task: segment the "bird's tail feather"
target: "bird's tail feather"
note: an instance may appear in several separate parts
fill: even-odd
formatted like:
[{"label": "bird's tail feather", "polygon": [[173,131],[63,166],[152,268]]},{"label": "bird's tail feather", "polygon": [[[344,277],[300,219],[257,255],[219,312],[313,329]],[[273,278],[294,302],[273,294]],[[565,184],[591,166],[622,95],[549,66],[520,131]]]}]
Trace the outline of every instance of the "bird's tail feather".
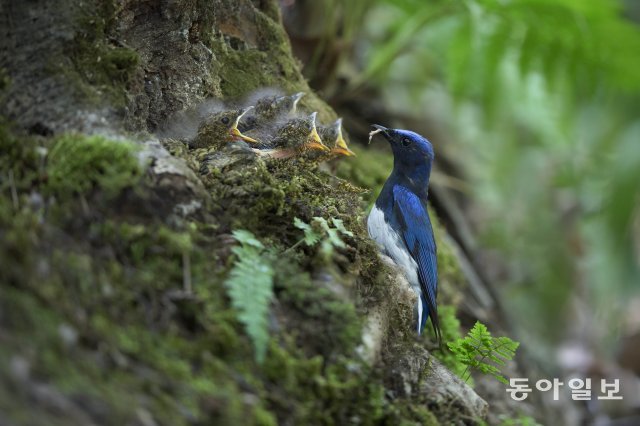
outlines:
[{"label": "bird's tail feather", "polygon": [[[417,322],[417,331],[419,336],[422,335],[423,330],[426,323],[426,319],[428,318],[428,309],[425,300],[421,294],[418,299],[417,306],[418,321]],[[424,310],[427,309],[427,312]]]},{"label": "bird's tail feather", "polygon": [[427,302],[425,295],[421,294],[418,301],[418,322],[417,326],[418,330],[418,335],[422,335],[428,319],[430,317],[434,329],[436,340],[440,349],[442,349],[442,336],[440,326],[439,319],[437,311],[430,312],[428,307]]}]

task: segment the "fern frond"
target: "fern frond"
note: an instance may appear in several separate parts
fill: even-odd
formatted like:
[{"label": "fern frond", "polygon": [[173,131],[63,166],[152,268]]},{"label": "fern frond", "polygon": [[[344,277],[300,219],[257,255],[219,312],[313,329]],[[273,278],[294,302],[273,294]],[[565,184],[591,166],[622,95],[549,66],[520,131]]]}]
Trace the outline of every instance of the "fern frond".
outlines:
[{"label": "fern frond", "polygon": [[331,218],[331,226],[326,219],[319,217],[314,217],[310,225],[296,217],[294,220],[294,226],[304,231],[304,238],[291,248],[296,247],[302,242],[309,246],[313,246],[320,243],[320,252],[327,258],[331,257],[335,248],[344,248],[346,245],[339,235],[344,235],[353,237],[353,233],[345,228],[343,221],[339,219]]},{"label": "fern frond", "polygon": [[341,233],[348,236],[353,237],[354,233],[346,229],[342,220],[340,219],[332,218],[332,223],[335,228]]},{"label": "fern frond", "polygon": [[255,348],[255,358],[258,363],[263,363],[269,338],[268,329],[268,318],[270,303],[273,297],[273,281],[274,271],[270,260],[262,243],[250,232],[243,230],[235,230],[233,235],[240,245],[233,247],[232,252],[236,255],[237,259],[225,282],[225,286],[233,307],[238,311],[238,319],[243,325]]},{"label": "fern frond", "polygon": [[448,347],[461,363],[479,371],[484,374],[491,375],[501,382],[507,384],[508,382],[501,372],[499,367],[503,366],[514,357],[519,343],[512,340],[507,337],[502,337],[494,338],[485,325],[477,321],[465,338],[459,339],[454,342],[448,343]]},{"label": "fern frond", "polygon": [[308,246],[312,246],[316,244],[320,241],[321,235],[315,231],[311,225],[307,223],[296,217],[294,220],[294,226],[304,231],[304,235],[303,242]]}]

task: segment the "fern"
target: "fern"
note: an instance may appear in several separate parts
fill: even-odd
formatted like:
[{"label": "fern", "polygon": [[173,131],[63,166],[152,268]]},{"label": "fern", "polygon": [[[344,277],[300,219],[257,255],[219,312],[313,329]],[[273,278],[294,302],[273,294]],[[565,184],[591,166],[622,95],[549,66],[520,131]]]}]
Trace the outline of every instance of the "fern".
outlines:
[{"label": "fern", "polygon": [[316,244],[320,239],[321,235],[315,231],[311,225],[307,223],[296,217],[294,220],[294,225],[295,227],[304,231],[304,238],[300,241],[294,245],[294,247],[298,245],[303,242],[308,246],[312,246]]},{"label": "fern", "polygon": [[344,248],[345,244],[340,235],[344,235],[352,237],[353,233],[345,228],[342,220],[333,218],[330,219],[331,226],[328,221],[321,217],[314,217],[310,225],[298,218],[294,218],[294,226],[304,231],[304,237],[290,248],[293,249],[303,243],[310,247],[320,244],[320,252],[327,258],[331,257],[335,248]]},{"label": "fern", "polygon": [[264,361],[269,338],[268,329],[268,322],[269,306],[273,296],[273,281],[274,271],[268,253],[263,245],[251,232],[243,230],[235,230],[232,235],[241,244],[232,248],[232,252],[238,257],[225,283],[225,285],[233,307],[238,311],[238,319],[243,325],[254,346],[256,362],[260,363]]},{"label": "fern", "polygon": [[467,381],[470,376],[470,369],[475,369],[484,374],[488,374],[494,377],[502,383],[508,384],[506,378],[502,375],[499,367],[504,366],[506,362],[514,358],[519,343],[512,340],[507,337],[500,337],[494,338],[485,325],[477,321],[465,338],[459,339],[454,342],[448,343],[449,348],[460,362],[468,367],[467,368],[461,378],[468,372]]}]

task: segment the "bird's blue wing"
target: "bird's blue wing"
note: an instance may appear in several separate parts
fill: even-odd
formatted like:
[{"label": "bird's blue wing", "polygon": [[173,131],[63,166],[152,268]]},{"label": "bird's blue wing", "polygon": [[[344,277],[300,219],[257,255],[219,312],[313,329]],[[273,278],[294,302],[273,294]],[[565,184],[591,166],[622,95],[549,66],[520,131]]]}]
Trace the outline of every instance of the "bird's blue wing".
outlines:
[{"label": "bird's blue wing", "polygon": [[437,341],[441,343],[441,335],[436,303],[437,295],[437,266],[436,247],[431,222],[425,206],[417,195],[401,185],[397,185],[393,187],[394,211],[399,222],[404,243],[418,266],[418,276],[423,297],[436,334]]}]

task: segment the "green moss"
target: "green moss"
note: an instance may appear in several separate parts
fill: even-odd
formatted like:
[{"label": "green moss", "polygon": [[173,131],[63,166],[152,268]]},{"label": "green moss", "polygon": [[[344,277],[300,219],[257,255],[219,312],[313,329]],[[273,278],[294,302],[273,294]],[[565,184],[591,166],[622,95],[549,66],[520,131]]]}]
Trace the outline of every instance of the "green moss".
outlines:
[{"label": "green moss", "polygon": [[[174,230],[158,224],[106,221],[84,230],[82,243],[71,243],[73,236],[66,227],[67,217],[40,219],[41,211],[32,209],[26,201],[26,194],[42,191],[45,181],[35,178],[38,174],[38,145],[28,138],[17,138],[4,132],[2,141],[10,150],[13,159],[23,161],[10,165],[20,171],[13,186],[19,203],[13,203],[4,187],[0,194],[0,257],[12,266],[0,269],[0,281],[5,286],[0,294],[3,326],[11,343],[0,352],[3,359],[19,356],[27,359],[37,380],[46,382],[67,397],[82,396],[89,407],[99,405],[110,414],[103,424],[124,424],[134,421],[140,408],[171,424],[186,424],[189,418],[222,418],[234,423],[246,418],[245,414],[256,412],[256,424],[264,424],[268,416],[262,407],[247,407],[237,386],[213,356],[202,356],[210,350],[215,351],[224,335],[191,340],[188,330],[201,320],[194,312],[209,320],[192,301],[168,298],[168,292],[180,287],[183,275],[183,254],[192,251],[192,229]],[[193,281],[207,280],[215,276],[206,262],[211,258],[203,251],[193,255]],[[218,330],[225,324],[224,301],[217,297],[218,302],[207,305]],[[12,398],[12,418],[30,417],[18,392]],[[207,408],[206,399],[222,397],[238,402],[212,411]],[[63,325],[77,334],[73,342],[64,343],[59,334]],[[104,173],[94,176],[88,170],[89,182],[103,184]],[[0,173],[4,176],[9,165],[3,161]],[[91,241],[99,242],[96,250],[85,244]],[[78,160],[74,158],[62,160],[68,166]],[[100,149],[97,156],[102,162],[104,151]],[[71,183],[75,186],[78,175],[72,175]],[[54,162],[48,166],[55,169],[61,165]],[[111,146],[101,146],[110,152]],[[67,188],[68,183],[56,188]]]},{"label": "green moss", "polygon": [[[15,258],[16,273],[4,268],[0,272],[0,281],[11,286],[0,293],[3,327],[11,344],[2,348],[0,355],[5,360],[17,355],[28,359],[34,375],[68,397],[81,394],[89,406],[100,403],[110,414],[104,424],[132,423],[141,407],[169,424],[187,424],[192,419],[210,419],[205,423],[244,424],[274,424],[273,417],[257,399],[249,404],[244,392],[237,386],[233,364],[245,364],[251,347],[237,338],[239,331],[223,297],[219,293],[216,266],[200,238],[193,240],[196,229],[173,230],[161,225],[109,221],[92,227],[87,233],[88,240],[100,241],[100,248],[83,253],[68,248],[48,253],[49,235],[68,240],[65,230],[50,222],[44,227],[37,224],[35,214],[25,209],[16,221],[1,213],[11,208],[4,191],[0,200],[0,233],[5,236],[0,243],[0,254],[4,260]],[[192,258],[192,274],[198,297],[169,296],[182,285],[183,270],[182,257],[186,251]],[[12,397],[12,419],[26,416],[26,401],[17,401],[19,394]],[[62,325],[78,334],[73,342],[65,343],[59,335]],[[41,269],[28,266],[37,258]]]},{"label": "green moss", "polygon": [[[0,349],[0,358],[4,361],[16,356],[23,358],[30,365],[32,377],[49,382],[63,397],[70,398],[81,395],[86,404],[108,408],[109,417],[102,424],[120,424],[132,422],[137,416],[140,409],[145,409],[164,422],[177,425],[190,424],[188,419],[207,418],[212,422],[221,421],[225,424],[274,424],[273,416],[259,404],[246,405],[240,390],[222,369],[210,367],[211,359],[201,361],[200,372],[194,371],[191,363],[194,359],[189,350],[194,344],[172,333],[162,334],[146,329],[123,327],[114,319],[102,321],[102,325],[91,329],[76,328],[81,339],[96,340],[96,334],[104,334],[97,352],[87,351],[73,342],[65,343],[60,334],[61,327],[69,327],[68,318],[61,316],[23,291],[9,290],[0,295],[0,305],[3,309],[3,319],[11,346]],[[13,414],[12,418],[29,418],[28,412],[24,410],[30,403],[22,399],[19,391],[12,396],[13,403],[2,412]],[[9,373],[3,369],[0,373],[4,378]]]},{"label": "green moss", "polygon": [[241,165],[220,169],[213,169],[204,179],[205,184],[210,191],[214,204],[219,211],[220,216],[226,217],[229,228],[242,228],[255,232],[261,229],[263,233],[266,228],[273,224],[282,213],[285,206],[285,190],[280,186],[262,163],[257,163],[251,167]]},{"label": "green moss", "polygon": [[[351,301],[340,294],[333,291],[320,280],[313,281],[309,273],[301,271],[295,260],[289,257],[281,257],[275,265],[276,274],[275,281],[278,299],[288,307],[288,317],[287,328],[296,339],[298,346],[310,354],[320,354],[326,357],[348,356],[352,354],[356,346],[360,344],[362,321]],[[335,282],[336,278],[327,276],[327,282]],[[314,330],[313,334],[309,336],[308,330]]]},{"label": "green moss", "polygon": [[[294,92],[308,89],[291,58],[285,58],[288,67],[273,67],[273,55],[283,54],[271,50],[273,46],[269,46],[269,50],[261,50],[252,48],[237,50],[232,49],[223,39],[215,38],[211,44],[212,49],[216,52],[216,62],[213,66],[215,74],[220,77],[222,92],[225,98],[234,99],[239,99],[254,91],[267,87],[278,87],[287,92]],[[262,69],[262,72],[255,73],[256,68]]]},{"label": "green moss", "polygon": [[421,404],[413,401],[402,399],[393,400],[393,406],[382,424],[392,426],[398,425],[403,426],[439,426],[440,424],[435,416],[426,406],[426,404]]},{"label": "green moss", "polygon": [[[38,379],[70,398],[86,397],[86,407],[101,407],[95,415],[106,424],[134,423],[141,410],[168,424],[376,424],[435,424],[431,412],[414,401],[391,400],[384,390],[383,371],[369,368],[354,352],[360,341],[362,318],[352,301],[357,293],[364,304],[377,304],[385,294],[385,272],[363,225],[363,202],[358,189],[311,166],[294,161],[279,162],[232,159],[209,169],[202,179],[214,202],[200,218],[170,226],[151,209],[133,213],[126,208],[110,210],[117,196],[145,194],[146,183],[132,143],[95,136],[67,135],[51,140],[20,137],[0,127],[0,145],[9,155],[0,159],[0,177],[12,171],[13,183],[0,179],[0,256],[9,267],[0,269],[0,281],[11,290],[0,292],[0,305],[12,307],[2,319],[10,344],[0,349],[3,362],[16,356],[28,358]],[[315,248],[299,247],[276,260],[276,296],[270,321],[271,345],[264,366],[254,363],[252,346],[231,308],[222,284],[229,269],[230,243],[224,234],[238,226],[251,230],[279,254],[302,237],[292,223],[295,216],[309,222],[313,216],[341,218],[354,237],[345,237],[346,247],[328,258],[317,255]],[[81,198],[91,201],[86,213],[92,220],[74,221]],[[22,418],[28,410],[17,408],[9,412],[12,419]],[[10,397],[14,407],[27,406],[19,394]],[[73,330],[76,337],[65,342],[59,330]],[[55,195],[36,203],[33,194]],[[10,374],[4,367],[0,367],[2,378]]]},{"label": "green moss", "polygon": [[[355,235],[346,239],[348,249],[339,251],[330,261],[340,268],[331,276],[344,284],[355,281],[353,274],[359,275],[358,289],[352,289],[352,294],[359,293],[368,304],[374,304],[383,297],[386,277],[384,268],[378,258],[378,250],[367,234],[364,224],[363,202],[359,195],[363,192],[347,182],[324,173],[312,166],[294,161],[265,161],[241,157],[234,160],[212,162],[206,169],[203,181],[210,192],[216,216],[223,232],[238,228],[246,229],[257,235],[273,239],[275,244],[287,249],[301,238],[301,231],[293,226],[293,220],[297,217],[309,223],[314,216],[341,219]],[[316,249],[306,249],[302,268],[306,270],[318,267],[324,261],[315,255]]]},{"label": "green moss", "polygon": [[280,423],[305,424],[375,424],[381,421],[387,409],[382,385],[376,380],[371,379],[376,374],[360,364],[341,359],[327,365],[320,356],[308,357],[296,349],[294,341],[285,341],[284,347],[274,345],[265,365],[265,378],[275,386],[268,386],[266,397],[279,415]]},{"label": "green moss", "polygon": [[[298,64],[292,55],[289,41],[281,25],[271,13],[267,14],[256,10],[255,19],[255,26],[258,30],[257,38],[248,40],[217,32],[209,32],[205,23],[215,21],[210,14],[210,6],[202,5],[202,22],[199,26],[201,35],[215,55],[215,61],[212,65],[212,73],[220,77],[220,88],[225,99],[239,99],[256,90],[268,87],[277,87],[286,92],[310,91],[300,71]],[[302,100],[302,105],[318,110],[322,119],[329,120],[335,116],[328,106],[311,93],[307,98]],[[233,1],[228,6],[220,9],[215,18],[218,22],[236,18],[227,15],[233,15],[237,6]],[[277,14],[277,4],[273,2],[264,2],[272,13],[275,7]]]},{"label": "green moss", "polygon": [[278,2],[269,0],[267,1],[262,1],[258,3],[260,8],[266,16],[267,16],[275,22],[281,22],[280,10]]},{"label": "green moss", "polygon": [[[206,169],[203,181],[210,192],[219,219],[228,229],[241,228],[246,229],[258,235],[266,235],[282,233],[282,237],[290,236],[292,232],[299,233],[293,225],[294,218],[298,217],[308,222],[313,216],[334,217],[343,220],[348,227],[359,226],[361,203],[357,192],[344,182],[334,179],[311,166],[293,161],[262,160],[253,158],[235,157],[232,153],[229,160],[211,163]],[[289,242],[294,243],[298,239],[284,238],[285,245]]]},{"label": "green moss", "polygon": [[131,76],[140,62],[139,55],[132,49],[120,47],[105,49],[99,63],[103,72],[108,78],[110,82],[115,81],[126,82]]},{"label": "green moss", "polygon": [[63,198],[79,194],[84,195],[95,189],[99,189],[108,198],[113,198],[124,189],[136,185],[142,174],[142,169],[135,155],[137,150],[136,145],[130,142],[111,140],[101,136],[93,136],[89,137],[76,134],[69,134],[59,137],[54,143],[48,158],[48,190],[57,196]]},{"label": "green moss", "polygon": [[257,50],[248,50],[244,51],[226,50],[221,41],[216,50],[224,52],[220,59],[220,63],[216,69],[221,78],[221,89],[226,97],[235,98],[239,98],[249,93],[262,87],[268,86],[273,84],[272,77],[267,73],[258,73],[254,72],[254,67],[258,64],[267,62],[268,54]]},{"label": "green moss", "polygon": [[[196,220],[170,224],[145,197],[149,189],[133,143],[71,133],[51,140],[14,134],[0,125],[0,234],[0,284],[0,307],[3,344],[0,348],[0,411],[19,424],[35,423],[44,418],[53,425],[74,423],[64,416],[33,402],[9,369],[13,359],[27,360],[34,384],[45,384],[85,411],[92,421],[102,424],[142,424],[141,412],[164,424],[365,424],[438,424],[423,402],[391,399],[384,386],[382,369],[370,369],[354,352],[361,339],[362,317],[352,300],[371,307],[386,297],[386,272],[363,225],[365,203],[359,188],[297,161],[230,161],[223,167],[213,167],[201,178],[213,201]],[[348,246],[323,259],[314,248],[299,248],[276,261],[276,293],[270,318],[271,346],[264,366],[254,363],[252,347],[236,317],[222,285],[229,269],[230,242],[225,234],[238,227],[252,230],[280,254],[300,239],[300,231],[292,225],[295,216],[308,222],[315,216],[340,218],[355,237],[344,239]],[[256,15],[259,45],[234,48],[227,37],[215,33],[214,21],[233,11],[235,4],[215,10],[204,0],[197,0],[194,33],[210,46],[215,56],[212,74],[219,78],[225,102],[266,86],[277,86],[288,92],[307,90],[277,17],[277,2],[268,2],[269,14]],[[112,0],[86,1],[75,19],[75,36],[66,47],[63,60],[52,58],[52,72],[65,75],[90,102],[122,106],[128,102],[128,91],[142,73],[139,54],[125,45],[111,42],[119,3]],[[374,188],[366,200],[370,202],[391,169],[391,158],[378,152],[361,150],[357,159],[340,162],[341,173],[358,186]],[[310,92],[302,106],[320,111],[322,120],[330,120],[334,113]],[[189,157],[185,145],[173,144],[172,154]],[[143,209],[131,208],[131,198],[142,200]]]}]

